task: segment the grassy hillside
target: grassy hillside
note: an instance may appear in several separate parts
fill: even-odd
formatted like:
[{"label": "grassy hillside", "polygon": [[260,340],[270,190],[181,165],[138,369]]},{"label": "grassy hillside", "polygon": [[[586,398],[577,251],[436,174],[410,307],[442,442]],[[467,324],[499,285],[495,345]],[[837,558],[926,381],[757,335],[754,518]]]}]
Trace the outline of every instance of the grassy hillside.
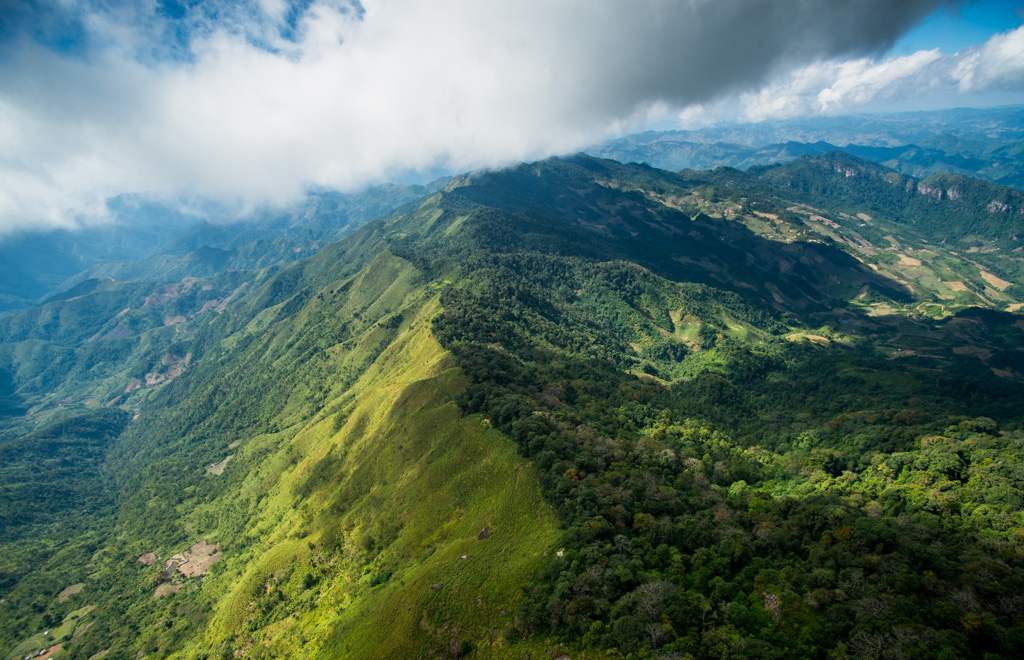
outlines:
[{"label": "grassy hillside", "polygon": [[[930,241],[905,207],[867,208],[863,191],[783,185],[774,174],[667,172],[578,156],[456,178],[442,190],[309,256],[256,271],[166,282],[87,282],[41,306],[2,317],[0,453],[7,459],[0,513],[21,536],[3,539],[0,646],[20,655],[57,646],[69,657],[552,657],[652,656],[878,657],[883,648],[911,657],[939,647],[952,657],[1017,656],[1024,648],[1018,592],[1024,585],[1021,435],[1024,402],[1024,321],[1014,312],[1021,281],[983,254]],[[811,176],[816,165],[804,163],[792,175]]]},{"label": "grassy hillside", "polygon": [[[100,519],[98,506],[87,532],[93,540],[92,570],[83,574],[85,587],[66,604],[40,599],[43,618],[11,619],[11,634],[61,617],[73,604],[92,603],[90,635],[69,646],[77,653],[200,655],[207,652],[258,649],[285,656],[320,648],[328,657],[393,657],[508,645],[523,587],[558,537],[555,516],[541,498],[533,468],[516,455],[514,445],[479,418],[462,417],[454,401],[466,381],[430,333],[430,319],[439,312],[434,291],[406,261],[381,253],[351,275],[329,282],[314,296],[303,290],[254,314],[249,321],[221,317],[222,328],[207,328],[205,358],[148,400],[137,402],[136,418],[103,467],[121,483],[117,520]],[[163,561],[200,539],[217,544],[221,558],[206,578],[192,579],[161,571]],[[26,578],[27,565],[11,569],[11,606],[27,603],[39,589],[55,584],[52,562]],[[289,276],[282,273],[253,294],[268,304]],[[136,560],[152,551],[158,560],[147,567]],[[303,276],[316,280],[320,271],[311,263]],[[384,616],[394,621],[386,630],[374,623]],[[17,444],[43,448],[29,435]],[[118,607],[136,624],[125,629]],[[219,474],[208,469],[230,456]]]},{"label": "grassy hillside", "polygon": [[[273,484],[247,534],[260,539],[240,557],[227,559],[224,570],[203,587],[217,596],[211,625],[188,654],[211,648],[258,648],[275,655],[316,654],[317,649],[329,657],[412,657],[447,652],[451,646],[484,647],[505,642],[522,586],[557,537],[554,517],[540,497],[532,468],[516,456],[512,444],[477,418],[462,418],[451,397],[464,387],[461,375],[429,334],[429,320],[437,306],[428,302],[408,323],[350,390],[327,406],[342,409],[320,417],[295,434],[280,461],[270,454],[261,461],[282,470],[264,469],[242,482],[239,491],[259,490],[260,482]],[[225,503],[215,500],[203,509],[218,510]],[[240,461],[255,447],[241,450]],[[239,497],[238,489],[224,498]]]}]

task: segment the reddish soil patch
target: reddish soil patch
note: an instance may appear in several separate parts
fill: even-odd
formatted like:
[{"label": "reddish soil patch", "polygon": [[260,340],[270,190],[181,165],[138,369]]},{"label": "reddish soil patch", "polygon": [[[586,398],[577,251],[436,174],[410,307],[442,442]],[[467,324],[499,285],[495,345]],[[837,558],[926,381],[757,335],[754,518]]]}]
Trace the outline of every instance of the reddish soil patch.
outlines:
[{"label": "reddish soil patch", "polygon": [[172,381],[181,375],[191,362],[192,357],[192,353],[188,352],[184,357],[181,357],[170,354],[165,355],[161,360],[161,368],[150,372],[145,375],[145,384],[148,386],[153,386]]},{"label": "reddish soil patch", "polygon": [[943,282],[947,287],[954,291],[960,292],[964,292],[968,291],[968,289],[964,282],[958,280],[956,281],[951,281]]},{"label": "reddish soil patch", "polygon": [[1003,291],[1011,286],[1011,283],[985,270],[981,270],[980,275],[985,281],[987,283],[1000,291]]}]

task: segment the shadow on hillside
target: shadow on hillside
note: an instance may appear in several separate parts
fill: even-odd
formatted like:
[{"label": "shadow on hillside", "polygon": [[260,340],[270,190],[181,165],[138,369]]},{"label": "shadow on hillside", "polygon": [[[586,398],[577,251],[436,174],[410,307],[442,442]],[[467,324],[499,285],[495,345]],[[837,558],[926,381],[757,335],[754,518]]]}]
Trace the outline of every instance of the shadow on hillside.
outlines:
[{"label": "shadow on hillside", "polygon": [[[453,206],[463,200],[486,206],[473,212],[472,220],[463,226],[473,245],[496,251],[530,251],[603,260],[629,260],[673,281],[702,283],[735,292],[755,303],[804,318],[811,314],[828,312],[866,290],[899,301],[911,300],[911,293],[904,285],[875,272],[838,247],[821,242],[781,242],[758,235],[741,223],[699,215],[694,217],[634,190],[621,190],[598,184],[591,176],[579,176],[572,163],[561,162],[555,172],[535,177],[531,165],[487,176],[451,194]],[[568,169],[564,176],[556,175],[563,169]]]}]

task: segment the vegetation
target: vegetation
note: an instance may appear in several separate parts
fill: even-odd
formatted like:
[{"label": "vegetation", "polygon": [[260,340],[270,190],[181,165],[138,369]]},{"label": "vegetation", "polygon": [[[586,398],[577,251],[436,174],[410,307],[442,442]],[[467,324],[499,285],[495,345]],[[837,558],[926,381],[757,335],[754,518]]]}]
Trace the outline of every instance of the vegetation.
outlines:
[{"label": "vegetation", "polygon": [[[936,209],[879,198],[869,182],[838,188],[827,158],[750,174],[727,171],[680,174],[577,156],[465,177],[305,258],[172,280],[87,281],[45,303],[0,317],[0,524],[0,648],[23,655],[57,644],[71,657],[554,657],[569,652],[575,657],[1016,657],[1024,653],[1024,500],[1024,350],[1024,324],[1015,312],[1021,282],[1010,268],[1000,290],[982,273],[1020,257],[952,248],[933,241]],[[974,207],[963,241],[998,245],[1007,238]],[[210,562],[187,564],[199,547]]]},{"label": "vegetation", "polygon": [[[467,302],[454,292],[436,326],[475,382],[463,399],[466,410],[483,414],[512,437],[541,470],[541,483],[567,528],[564,554],[549,559],[544,580],[530,590],[521,614],[528,630],[554,633],[592,645],[638,651],[659,649],[703,656],[808,656],[824,652],[873,656],[885,650],[920,656],[939,646],[955,655],[1018,654],[1021,642],[1020,611],[1007,600],[1024,578],[1019,542],[1024,518],[1018,488],[1023,472],[1020,432],[1000,434],[995,420],[964,417],[981,409],[1015,421],[1023,393],[987,391],[967,402],[921,373],[909,376],[878,358],[865,359],[859,352],[778,345],[750,350],[725,337],[677,366],[672,352],[658,360],[643,352],[655,375],[698,373],[669,385],[630,378],[610,359],[557,342],[557,333],[543,333],[545,300],[530,306],[496,288]],[[573,318],[567,313],[560,324],[571,329]],[[500,286],[510,287],[507,271]]]}]

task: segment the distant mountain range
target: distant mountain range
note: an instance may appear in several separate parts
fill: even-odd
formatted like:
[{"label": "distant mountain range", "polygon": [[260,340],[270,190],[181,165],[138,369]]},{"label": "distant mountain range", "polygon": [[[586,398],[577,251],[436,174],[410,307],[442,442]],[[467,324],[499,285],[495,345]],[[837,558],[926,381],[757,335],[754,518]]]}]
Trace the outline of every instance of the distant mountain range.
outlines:
[{"label": "distant mountain range", "polygon": [[0,311],[28,306],[83,279],[94,277],[171,281],[186,276],[207,276],[223,270],[244,270],[306,257],[361,223],[387,213],[443,184],[439,182],[429,185],[380,185],[357,193],[313,192],[291,208],[261,211],[240,216],[228,215],[215,208],[197,210],[130,196],[115,198],[109,204],[110,221],[77,229],[29,230],[0,237]]},{"label": "distant mountain range", "polygon": [[722,166],[742,168],[788,161],[806,155],[819,155],[837,149],[916,177],[939,173],[959,173],[1018,188],[1024,188],[1024,108],[1012,107],[986,110],[950,110],[918,113],[807,119],[723,126],[687,131],[646,132],[613,140],[588,150],[592,154],[625,162],[640,162],[668,170],[707,169]]}]

